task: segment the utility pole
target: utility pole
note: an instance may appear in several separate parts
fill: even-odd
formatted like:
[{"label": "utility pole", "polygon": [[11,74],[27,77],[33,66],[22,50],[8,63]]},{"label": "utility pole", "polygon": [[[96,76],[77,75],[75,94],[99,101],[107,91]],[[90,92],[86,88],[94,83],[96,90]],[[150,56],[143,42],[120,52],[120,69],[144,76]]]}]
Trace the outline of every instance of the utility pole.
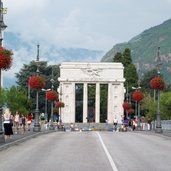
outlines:
[{"label": "utility pole", "polygon": [[[40,129],[39,118],[39,90],[36,90],[36,102],[35,117],[35,121],[33,131],[36,132],[40,132],[41,127]],[[37,48],[37,58],[36,62],[37,66],[37,70],[36,71],[38,77],[39,74],[39,67],[40,63],[39,58],[39,46],[40,46],[38,43]]]},{"label": "utility pole", "polygon": [[[161,119],[160,110],[160,89],[157,89],[157,107],[156,122],[157,120],[156,124],[156,128],[155,132],[158,133],[162,133]],[[160,47],[158,47],[157,54],[157,62],[156,60],[157,63],[156,65],[157,69],[157,73],[159,77],[160,75],[160,69],[162,64],[160,54]]]},{"label": "utility pole", "polygon": [[[3,4],[1,0],[0,1],[0,47],[2,47],[2,40],[3,42],[2,31],[3,31],[5,30],[7,26],[4,24],[3,18],[3,14],[6,14],[7,9],[5,8],[3,8]],[[5,143],[4,134],[3,136],[3,131],[2,127],[3,123],[2,124],[3,120],[2,118],[3,116],[3,111],[1,103],[0,105],[0,143]],[[0,90],[1,92],[2,84],[2,72],[0,68]]]},{"label": "utility pole", "polygon": [[[52,99],[51,104],[51,120],[49,129],[52,130],[56,129],[54,128],[53,119],[53,108],[54,102]],[[54,82],[55,82],[53,78],[53,65],[52,68],[52,79],[50,80],[51,84],[51,89],[53,92],[54,86]]]}]

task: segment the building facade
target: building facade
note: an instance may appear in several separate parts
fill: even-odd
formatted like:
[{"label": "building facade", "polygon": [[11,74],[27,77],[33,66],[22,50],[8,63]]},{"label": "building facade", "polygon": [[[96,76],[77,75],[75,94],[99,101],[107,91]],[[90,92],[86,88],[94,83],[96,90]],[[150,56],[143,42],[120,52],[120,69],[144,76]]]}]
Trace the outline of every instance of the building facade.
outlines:
[{"label": "building facade", "polygon": [[[114,117],[117,117],[119,123],[121,123],[122,118],[123,114],[123,109],[122,105],[124,100],[124,95],[125,91],[124,86],[124,82],[125,80],[123,76],[124,66],[120,63],[89,63],[63,62],[60,67],[60,76],[58,79],[60,83],[58,91],[59,91],[59,97],[60,101],[64,102],[65,106],[60,110],[60,115],[63,123],[76,123],[76,97],[77,85],[82,85],[82,112],[78,114],[82,117],[80,121],[84,123],[89,122],[88,119],[91,111],[92,113],[93,122],[100,123],[100,115],[101,117],[100,108],[100,104],[101,96],[100,98],[101,85],[107,85],[107,105],[106,118],[109,124],[113,122]],[[95,89],[94,88],[95,93],[94,110],[90,110],[88,106],[89,103],[88,94],[89,85],[94,85]]]}]

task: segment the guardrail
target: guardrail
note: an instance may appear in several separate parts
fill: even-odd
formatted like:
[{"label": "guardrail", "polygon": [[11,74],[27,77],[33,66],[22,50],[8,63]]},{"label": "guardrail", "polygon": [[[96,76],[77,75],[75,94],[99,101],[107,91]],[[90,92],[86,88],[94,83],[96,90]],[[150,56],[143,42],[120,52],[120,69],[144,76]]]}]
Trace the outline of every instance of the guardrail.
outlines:
[{"label": "guardrail", "polygon": [[[162,129],[165,130],[171,130],[171,120],[162,120],[161,123]],[[156,121],[152,121],[151,125],[151,129],[154,130],[155,130],[156,126]]]}]

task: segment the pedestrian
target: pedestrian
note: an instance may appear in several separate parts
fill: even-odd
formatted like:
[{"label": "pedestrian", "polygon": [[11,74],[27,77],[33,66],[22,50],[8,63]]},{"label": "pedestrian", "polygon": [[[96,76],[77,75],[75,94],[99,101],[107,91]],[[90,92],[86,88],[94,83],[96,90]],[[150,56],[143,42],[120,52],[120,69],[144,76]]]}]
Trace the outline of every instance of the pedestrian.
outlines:
[{"label": "pedestrian", "polygon": [[72,122],[70,125],[70,130],[73,131],[74,131],[74,124]]},{"label": "pedestrian", "polygon": [[45,122],[45,114],[43,113],[41,113],[40,118],[40,125],[41,127],[44,126]]},{"label": "pedestrian", "polygon": [[26,116],[25,118],[24,114],[22,114],[21,120],[23,132],[24,135],[26,128],[25,130],[26,120]]},{"label": "pedestrian", "polygon": [[8,140],[6,139],[11,138],[11,135],[13,135],[12,125],[10,121],[11,115],[11,113],[9,109],[7,109],[9,108],[5,109],[4,116],[4,130],[5,140]]},{"label": "pedestrian", "polygon": [[134,131],[136,129],[137,125],[136,117],[133,121],[132,126],[132,130]]},{"label": "pedestrian", "polygon": [[106,119],[105,122],[105,129],[108,130],[108,119]]},{"label": "pedestrian", "polygon": [[129,119],[128,124],[129,130],[133,131],[132,130],[132,121],[133,120]]},{"label": "pedestrian", "polygon": [[32,114],[30,113],[28,113],[27,119],[28,131],[30,131],[30,129],[32,121]]},{"label": "pedestrian", "polygon": [[114,131],[117,131],[117,128],[118,120],[116,116],[115,117],[113,122],[114,126]]},{"label": "pedestrian", "polygon": [[126,132],[128,130],[129,122],[128,118],[126,116],[124,119],[124,127],[123,131]]},{"label": "pedestrian", "polygon": [[14,117],[15,128],[15,132],[17,135],[19,128],[20,116],[18,111],[17,110]]}]

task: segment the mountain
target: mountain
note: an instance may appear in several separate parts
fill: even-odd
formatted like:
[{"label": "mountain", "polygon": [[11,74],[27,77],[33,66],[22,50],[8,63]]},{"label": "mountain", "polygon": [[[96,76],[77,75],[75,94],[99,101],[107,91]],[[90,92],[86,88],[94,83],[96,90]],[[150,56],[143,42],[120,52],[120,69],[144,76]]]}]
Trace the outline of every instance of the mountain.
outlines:
[{"label": "mountain", "polygon": [[[26,40],[23,39],[20,34],[18,34],[11,32],[4,32],[4,42],[3,40],[4,46],[8,49],[12,49],[14,56],[13,55],[14,60],[13,64],[10,70],[11,71],[4,71],[6,72],[10,72],[10,74],[5,74],[4,77],[4,87],[10,87],[10,86],[15,84],[15,73],[18,73],[21,68],[22,68],[23,64],[29,64],[30,61],[35,60],[36,60],[37,52],[36,46],[35,42]],[[44,61],[48,61],[48,64],[60,64],[61,62],[68,61],[78,62],[80,61],[95,62],[99,62],[102,57],[104,54],[104,52],[99,50],[93,50],[81,48],[61,48],[57,47],[54,45],[50,45],[45,42],[41,42],[40,45],[40,60]]]},{"label": "mountain", "polygon": [[162,63],[161,72],[164,76],[167,82],[171,84],[171,78],[170,80],[168,76],[170,76],[171,70],[171,19],[170,19],[157,26],[151,28],[144,31],[140,34],[131,39],[130,41],[118,44],[117,44],[109,51],[105,54],[101,60],[101,62],[108,62],[112,61],[112,59],[117,52],[123,52],[125,48],[129,48],[131,49],[132,59],[136,66],[142,73],[147,71],[156,66],[156,56],[158,47],[160,47],[160,53]]},{"label": "mountain", "polygon": [[[40,45],[40,51],[41,49],[43,54],[40,54],[40,56],[49,57],[47,58],[50,62],[50,59],[55,59],[60,62],[65,61],[82,61],[89,60],[91,61],[100,60],[101,58],[104,54],[104,52],[99,50],[93,50],[81,48],[59,48],[53,45],[45,45],[48,47],[44,47]],[[10,32],[6,32],[4,33],[5,47],[17,51],[21,49],[21,48],[24,49],[28,50],[36,47],[36,44],[32,42],[23,41],[19,34],[17,34]]]}]

